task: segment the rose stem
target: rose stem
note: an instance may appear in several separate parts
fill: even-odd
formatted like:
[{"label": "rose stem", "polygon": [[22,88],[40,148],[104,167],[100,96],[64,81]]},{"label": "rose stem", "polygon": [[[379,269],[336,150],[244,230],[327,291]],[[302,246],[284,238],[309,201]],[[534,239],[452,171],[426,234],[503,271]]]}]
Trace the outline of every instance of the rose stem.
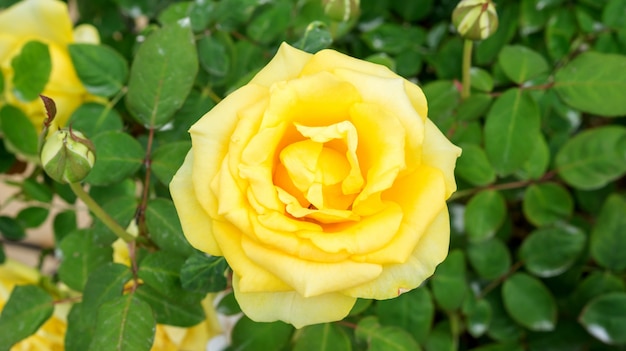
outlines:
[{"label": "rose stem", "polygon": [[464,43],[463,53],[462,74],[462,86],[461,99],[463,100],[467,99],[470,95],[471,78],[470,74],[473,44],[473,41],[465,38]]},{"label": "rose stem", "polygon": [[125,231],[107,212],[103,210],[89,194],[83,189],[79,182],[74,183],[69,183],[70,187],[77,196],[79,198],[86,204],[89,209],[96,217],[102,221],[104,225],[110,229],[120,238],[126,242],[131,242],[135,240],[135,237]]}]

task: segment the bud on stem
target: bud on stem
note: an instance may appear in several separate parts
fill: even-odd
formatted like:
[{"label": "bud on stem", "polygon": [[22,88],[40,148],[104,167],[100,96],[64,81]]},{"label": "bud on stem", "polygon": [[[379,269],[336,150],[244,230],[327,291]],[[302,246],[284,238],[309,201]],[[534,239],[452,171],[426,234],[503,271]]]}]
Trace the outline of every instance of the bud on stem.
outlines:
[{"label": "bud on stem", "polygon": [[83,180],[91,170],[95,161],[95,157],[93,144],[81,133],[70,130],[63,129],[57,130],[46,139],[42,148],[40,156],[42,165],[47,174],[55,180],[61,183],[74,183]]},{"label": "bud on stem", "polygon": [[475,40],[483,40],[489,37],[497,30],[498,24],[498,17],[492,0],[461,0],[452,13],[452,21],[459,34],[466,39]]},{"label": "bud on stem", "polygon": [[338,21],[342,21],[346,22],[358,16],[360,12],[360,0],[322,0],[322,4],[325,12],[331,19]]}]

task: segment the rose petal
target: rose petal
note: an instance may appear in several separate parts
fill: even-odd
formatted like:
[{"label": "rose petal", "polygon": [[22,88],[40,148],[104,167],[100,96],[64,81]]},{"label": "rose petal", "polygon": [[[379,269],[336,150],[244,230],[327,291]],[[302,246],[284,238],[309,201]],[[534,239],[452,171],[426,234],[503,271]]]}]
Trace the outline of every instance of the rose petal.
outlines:
[{"label": "rose petal", "polygon": [[445,180],[446,188],[445,198],[448,198],[456,189],[456,184],[454,176],[454,171],[456,160],[461,154],[461,149],[451,143],[435,125],[432,121],[427,120],[425,125],[426,131],[423,147],[423,163],[427,165],[441,170]]},{"label": "rose petal", "polygon": [[0,12],[0,33],[10,33],[14,36],[20,38],[28,38],[53,42],[59,45],[67,45],[73,41],[72,24],[68,13],[67,4],[61,1],[39,0],[25,0],[17,3],[5,10]]},{"label": "rose petal", "polygon": [[439,170],[423,165],[414,172],[397,180],[391,189],[383,193],[383,199],[400,206],[404,214],[402,221],[394,237],[387,240],[386,245],[378,250],[361,255],[352,256],[354,260],[382,264],[406,262],[426,230],[445,205],[444,195],[446,190],[443,175]]},{"label": "rose petal", "polygon": [[295,48],[283,42],[272,60],[259,72],[255,76],[249,83],[262,85],[268,87],[277,82],[298,77],[302,68],[310,59],[312,55],[301,50]]},{"label": "rose petal", "polygon": [[422,236],[417,246],[406,263],[384,266],[383,272],[377,279],[359,286],[341,291],[347,295],[361,298],[380,299],[387,299],[397,297],[401,292],[413,289],[417,287],[427,278],[433,274],[436,266],[444,260],[448,252],[449,240],[449,217],[447,207],[444,207],[439,213]]},{"label": "rose petal", "polygon": [[357,299],[337,293],[332,293],[306,298],[293,291],[268,293],[264,292],[252,293],[243,292],[240,288],[239,276],[233,275],[233,289],[237,300],[243,312],[251,319],[258,322],[269,322],[280,320],[293,325],[298,328],[308,325],[340,320],[347,316]]},{"label": "rose petal", "polygon": [[359,263],[347,260],[334,263],[326,263],[303,260],[276,250],[272,250],[256,243],[244,236],[241,241],[241,245],[245,253],[252,261],[266,269],[290,286],[304,297],[316,296],[348,288],[353,286],[362,284],[375,278],[381,273],[382,269],[380,265],[365,263]]},{"label": "rose petal", "polygon": [[184,234],[189,243],[199,250],[218,256],[222,255],[222,252],[214,238],[212,226],[213,219],[207,214],[199,203],[195,194],[192,181],[193,157],[191,150],[187,155],[182,165],[173,178],[170,184],[170,192],[178,214]]}]

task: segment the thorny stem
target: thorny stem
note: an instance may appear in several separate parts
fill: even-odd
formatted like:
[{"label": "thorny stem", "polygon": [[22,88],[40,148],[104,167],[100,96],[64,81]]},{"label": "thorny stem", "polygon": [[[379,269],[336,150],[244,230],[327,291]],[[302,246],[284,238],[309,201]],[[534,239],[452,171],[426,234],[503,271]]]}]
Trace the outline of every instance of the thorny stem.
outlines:
[{"label": "thorny stem", "polygon": [[462,84],[461,99],[463,100],[467,99],[470,95],[471,79],[470,70],[471,72],[471,61],[472,57],[473,41],[465,38],[464,43],[463,51],[462,72]]},{"label": "thorny stem", "polygon": [[85,191],[79,183],[69,183],[70,187],[77,196],[79,198],[86,204],[89,209],[96,217],[102,221],[104,225],[114,232],[117,236],[126,242],[131,242],[135,240],[134,236],[125,231],[115,220],[111,218],[109,214],[100,207],[96,201]]}]

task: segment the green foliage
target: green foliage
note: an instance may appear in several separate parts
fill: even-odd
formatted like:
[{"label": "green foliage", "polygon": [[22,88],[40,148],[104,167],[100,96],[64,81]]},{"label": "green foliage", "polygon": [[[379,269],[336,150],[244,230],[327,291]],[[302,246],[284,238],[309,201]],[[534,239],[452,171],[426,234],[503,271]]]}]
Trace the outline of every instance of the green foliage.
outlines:
[{"label": "green foliage", "polygon": [[[53,47],[41,41],[30,41],[18,51],[0,75],[0,179],[16,193],[10,197],[0,194],[0,262],[35,229],[52,221],[53,249],[40,250],[41,258],[52,254],[61,261],[53,274],[14,289],[0,314],[0,351],[35,332],[51,315],[55,304],[71,301],[64,347],[69,351],[100,350],[150,350],[156,324],[190,327],[206,319],[205,298],[219,292],[216,311],[233,317],[241,312],[230,286],[231,271],[225,259],[198,252],[186,240],[167,186],[191,148],[189,127],[231,92],[248,82],[269,60],[283,41],[310,53],[329,48],[384,65],[421,86],[428,101],[428,116],[450,140],[464,149],[455,169],[458,191],[448,200],[452,229],[449,255],[425,284],[388,301],[359,300],[345,321],[308,326],[298,330],[282,322],[257,323],[244,316],[235,323],[227,350],[301,351],[344,350],[470,350],[474,351],[525,350],[622,350],[626,344],[626,259],[626,195],[624,179],[626,172],[626,33],[625,0],[496,0],[500,28],[489,38],[472,44],[469,97],[462,94],[463,41],[449,29],[455,1],[360,1],[360,13],[343,23],[326,16],[320,0],[77,1],[79,22],[97,26],[103,45],[70,43],[70,63],[91,97],[71,113],[68,125],[86,135],[96,147],[96,163],[83,185],[107,216],[102,216],[65,186],[56,184],[38,167],[39,129],[31,115],[44,105],[26,108],[47,86],[55,63]],[[133,235],[129,243],[117,241],[116,226]],[[25,204],[13,215],[3,210],[14,202]],[[122,264],[119,249],[128,251]],[[0,1],[1,8],[17,1]]]}]

